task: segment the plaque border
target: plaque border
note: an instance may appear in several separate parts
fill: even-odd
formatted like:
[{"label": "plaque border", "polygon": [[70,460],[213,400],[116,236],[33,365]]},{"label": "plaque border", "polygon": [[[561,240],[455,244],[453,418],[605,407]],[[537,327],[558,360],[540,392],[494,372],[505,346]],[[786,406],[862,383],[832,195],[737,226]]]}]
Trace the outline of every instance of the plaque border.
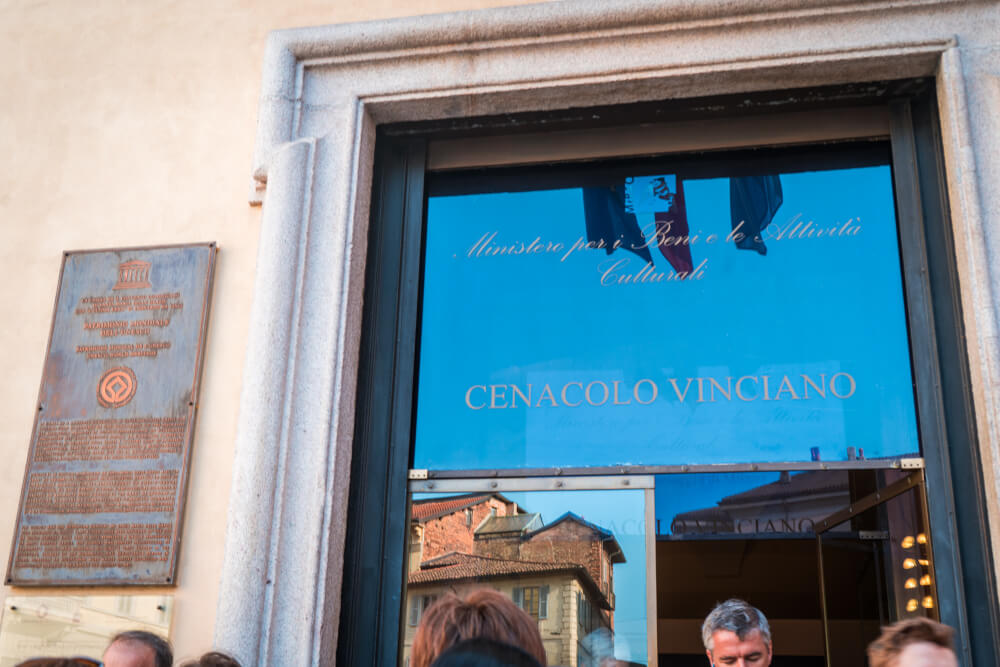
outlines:
[{"label": "plaque border", "polygon": [[[200,391],[211,306],[214,293],[214,276],[219,247],[216,241],[204,242],[66,250],[62,254],[38,392],[35,404],[35,412],[17,512],[4,582],[7,586],[28,588],[53,587],[94,587],[117,586],[140,587],[176,587],[179,556],[182,540],[194,436],[200,399]],[[141,252],[189,248],[208,248],[209,254],[204,280],[205,291],[201,307],[194,365],[178,481],[179,498],[176,506],[166,567],[167,575],[163,580],[136,579],[18,579],[14,577],[13,563],[22,528],[23,511],[27,493],[29,477],[35,453],[40,416],[44,408],[42,401],[46,384],[46,369],[50,355],[62,290],[66,262],[73,255],[104,253]]]}]

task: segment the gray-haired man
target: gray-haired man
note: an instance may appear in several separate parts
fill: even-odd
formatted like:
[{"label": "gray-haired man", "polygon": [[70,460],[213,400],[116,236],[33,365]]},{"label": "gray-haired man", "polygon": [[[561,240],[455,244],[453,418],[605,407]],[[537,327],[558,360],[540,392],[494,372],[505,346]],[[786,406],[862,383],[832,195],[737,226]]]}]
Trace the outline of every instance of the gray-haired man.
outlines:
[{"label": "gray-haired man", "polygon": [[770,628],[767,619],[761,611],[742,600],[731,599],[717,605],[706,618],[702,626],[702,636],[707,656],[713,666],[752,667],[765,667],[770,665],[772,657],[772,644]]}]

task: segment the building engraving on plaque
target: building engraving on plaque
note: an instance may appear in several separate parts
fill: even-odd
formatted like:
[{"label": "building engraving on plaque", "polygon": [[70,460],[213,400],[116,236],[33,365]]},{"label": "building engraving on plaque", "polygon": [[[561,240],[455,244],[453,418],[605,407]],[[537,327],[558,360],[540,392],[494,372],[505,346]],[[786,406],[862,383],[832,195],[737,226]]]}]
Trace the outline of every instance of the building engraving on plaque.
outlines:
[{"label": "building engraving on plaque", "polygon": [[94,584],[173,584],[202,360],[216,250],[214,243],[65,253],[12,552],[6,582],[19,585]]},{"label": "building engraving on plaque", "polygon": [[139,260],[133,260],[128,262],[120,263],[118,271],[118,281],[113,288],[113,290],[145,288],[149,288],[153,285],[148,281],[151,263]]}]

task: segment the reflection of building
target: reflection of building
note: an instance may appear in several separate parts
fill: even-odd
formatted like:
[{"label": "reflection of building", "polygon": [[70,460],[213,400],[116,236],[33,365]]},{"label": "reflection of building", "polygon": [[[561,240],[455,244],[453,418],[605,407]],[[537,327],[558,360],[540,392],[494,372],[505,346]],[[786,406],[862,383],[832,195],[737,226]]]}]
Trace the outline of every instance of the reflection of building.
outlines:
[{"label": "reflection of building", "polygon": [[533,617],[537,618],[550,664],[581,665],[589,664],[587,635],[600,628],[613,630],[614,591],[613,564],[626,562],[619,544],[612,534],[569,511],[547,525],[538,513],[522,513],[516,504],[498,494],[469,494],[414,502],[411,513],[411,537],[403,656],[406,660],[421,613],[440,595],[449,591],[461,593],[480,586],[489,586],[506,594]]},{"label": "reflection of building", "polygon": [[100,657],[110,638],[121,631],[140,629],[166,636],[169,632],[173,602],[169,595],[123,595],[67,596],[59,595],[37,596],[20,595],[7,597],[0,629],[0,667],[12,667],[26,659],[42,655],[70,655]]},{"label": "reflection of building", "polygon": [[658,534],[670,533],[675,536],[699,536],[715,534],[736,534],[743,535],[812,533],[816,520],[830,515],[846,506],[850,501],[848,472],[811,471],[793,475],[783,471],[777,481],[724,497],[713,507],[694,510],[677,514],[668,526],[658,525]]}]

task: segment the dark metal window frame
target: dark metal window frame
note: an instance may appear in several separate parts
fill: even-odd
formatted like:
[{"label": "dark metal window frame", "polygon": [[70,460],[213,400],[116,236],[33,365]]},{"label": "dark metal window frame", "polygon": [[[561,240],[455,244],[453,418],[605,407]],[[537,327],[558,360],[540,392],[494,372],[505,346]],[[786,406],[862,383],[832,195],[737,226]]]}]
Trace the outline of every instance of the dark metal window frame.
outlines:
[{"label": "dark metal window frame", "polygon": [[[923,451],[942,620],[958,629],[957,640],[963,665],[1000,664],[996,637],[1000,636],[1000,615],[987,526],[986,504],[969,371],[933,79],[911,81],[857,84],[804,91],[792,96],[786,91],[700,100],[679,100],[607,108],[443,121],[379,127],[372,194],[354,449],[352,458],[337,661],[341,665],[394,667],[398,663],[399,637],[406,616],[402,607],[406,560],[407,512],[407,471],[410,466],[418,341],[419,293],[424,216],[427,139],[482,133],[505,133],[686,118],[869,104],[890,107],[891,144],[914,378],[917,386],[918,418]],[[789,463],[758,467],[795,470],[811,466]],[[553,474],[551,469],[518,474]],[[638,467],[624,472],[657,472]]]}]

